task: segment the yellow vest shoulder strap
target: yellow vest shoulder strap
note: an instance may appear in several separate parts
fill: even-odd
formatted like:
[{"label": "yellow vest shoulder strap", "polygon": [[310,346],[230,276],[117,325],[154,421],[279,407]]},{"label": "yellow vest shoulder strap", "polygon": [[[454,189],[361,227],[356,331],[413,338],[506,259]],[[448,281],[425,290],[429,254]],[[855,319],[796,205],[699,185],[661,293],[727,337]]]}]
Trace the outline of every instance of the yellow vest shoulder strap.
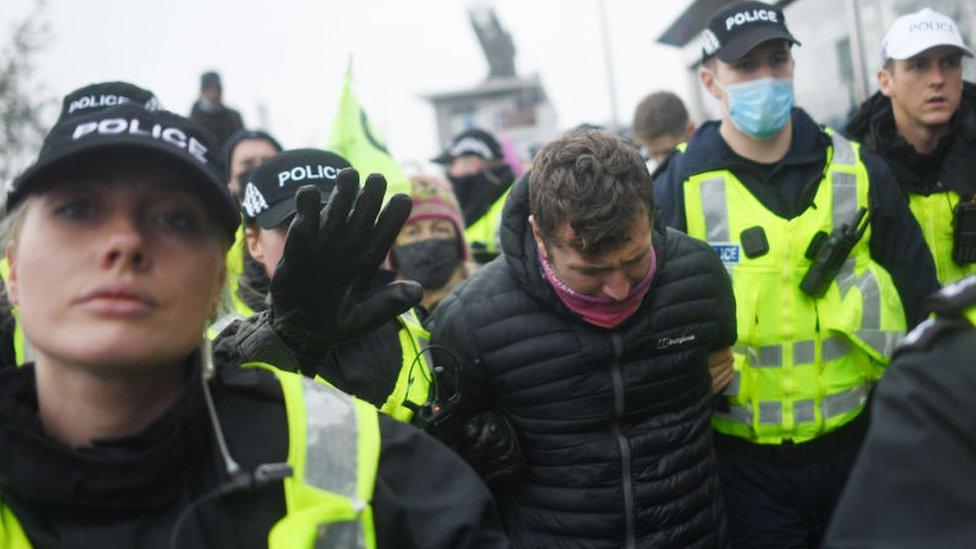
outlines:
[{"label": "yellow vest shoulder strap", "polygon": [[275,525],[269,535],[269,547],[334,546],[369,548],[376,547],[371,502],[379,462],[380,440],[377,412],[371,405],[300,375],[283,371],[267,364],[251,363],[243,366],[264,368],[276,376],[283,391],[288,421],[289,440],[288,463],[293,467],[293,475],[284,481],[287,515]]}]

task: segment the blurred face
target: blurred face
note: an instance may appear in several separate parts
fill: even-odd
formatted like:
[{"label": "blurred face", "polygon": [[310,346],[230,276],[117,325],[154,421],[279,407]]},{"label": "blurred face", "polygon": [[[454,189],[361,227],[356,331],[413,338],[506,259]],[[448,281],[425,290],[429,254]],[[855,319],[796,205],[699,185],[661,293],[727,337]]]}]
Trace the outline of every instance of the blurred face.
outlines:
[{"label": "blurred face", "polygon": [[208,87],[201,90],[201,97],[207,101],[211,103],[218,104],[221,102],[222,90],[218,87]]},{"label": "blurred face", "polygon": [[675,151],[678,145],[687,139],[683,136],[674,136],[666,134],[658,137],[643,140],[644,145],[650,154],[656,166],[663,162],[669,155]]},{"label": "blurred face", "polygon": [[272,229],[266,229],[256,226],[245,228],[245,238],[249,252],[256,261],[263,265],[267,276],[271,278],[278,263],[283,255],[289,223],[285,223]]},{"label": "blurred face", "polygon": [[266,160],[276,155],[279,151],[270,143],[263,139],[245,139],[236,145],[232,153],[230,161],[228,186],[231,193],[240,201],[242,197],[242,183],[239,178],[244,173],[257,167]]},{"label": "blurred face", "polygon": [[962,72],[962,53],[956,48],[949,46],[939,46],[925,51],[907,60],[893,60],[890,69],[881,69],[878,73],[879,86],[883,94],[891,99],[896,121],[899,125],[908,124],[924,127],[939,127],[947,124],[960,105],[963,87]]},{"label": "blurred face", "polygon": [[650,253],[652,242],[650,223],[647,214],[641,213],[634,219],[629,237],[621,247],[597,257],[585,258],[570,246],[564,243],[570,242],[574,235],[573,230],[568,223],[564,224],[559,242],[551,242],[549,247],[544,246],[541,236],[536,227],[534,219],[530,219],[539,249],[547,250],[548,259],[557,278],[577,293],[593,296],[607,297],[617,301],[624,301],[634,286],[641,281],[647,273],[650,266]]},{"label": "blurred face", "polygon": [[7,285],[27,338],[40,357],[94,369],[104,373],[136,376],[186,359],[199,344],[206,324],[215,310],[225,276],[222,239],[204,204],[194,195],[181,189],[180,175],[167,167],[144,165],[114,165],[111,173],[90,171],[64,176],[26,200],[24,217],[11,246],[6,252],[12,271]]},{"label": "blurred face", "polygon": [[395,244],[400,245],[408,244],[433,238],[456,239],[458,235],[454,224],[450,220],[435,218],[425,218],[411,221],[405,224],[397,238]]},{"label": "blurred face", "polygon": [[701,76],[702,83],[709,93],[721,103],[723,112],[727,117],[729,110],[728,95],[721,87],[770,77],[775,78],[793,78],[795,64],[790,51],[790,43],[785,40],[771,40],[758,45],[737,61],[731,64],[715,59],[702,69]]},{"label": "blurred face", "polygon": [[450,176],[456,178],[475,174],[481,171],[485,168],[486,163],[484,159],[475,155],[465,155],[454,159],[448,167],[448,172]]}]

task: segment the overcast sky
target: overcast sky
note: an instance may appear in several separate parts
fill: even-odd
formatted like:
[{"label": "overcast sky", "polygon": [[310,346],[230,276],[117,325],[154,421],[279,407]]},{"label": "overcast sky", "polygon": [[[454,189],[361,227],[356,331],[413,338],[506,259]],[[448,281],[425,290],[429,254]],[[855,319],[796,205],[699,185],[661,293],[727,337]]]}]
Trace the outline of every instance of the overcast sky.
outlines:
[{"label": "overcast sky", "polygon": [[[52,39],[40,57],[35,77],[45,95],[56,97],[90,82],[121,79],[152,89],[168,109],[186,114],[196,96],[201,72],[215,68],[223,76],[225,103],[239,109],[249,127],[259,124],[259,105],[265,105],[270,129],[287,147],[324,146],[337,104],[348,57],[354,55],[355,90],[396,157],[402,161],[432,157],[437,149],[434,112],[419,94],[471,87],[484,79],[488,68],[466,14],[471,3],[463,0],[395,0],[263,1],[169,0],[157,2],[126,0],[49,0],[45,12]],[[604,123],[611,117],[599,28],[597,0],[499,0],[479,3],[494,6],[502,24],[510,31],[517,49],[516,66],[520,74],[540,73],[562,129],[584,122]],[[667,87],[685,97],[689,96],[678,50],[653,43],[655,38],[685,9],[689,0],[606,0],[621,122],[628,123],[637,102],[648,92]],[[7,43],[11,25],[31,8],[33,0],[5,0],[0,19],[0,42]]]}]

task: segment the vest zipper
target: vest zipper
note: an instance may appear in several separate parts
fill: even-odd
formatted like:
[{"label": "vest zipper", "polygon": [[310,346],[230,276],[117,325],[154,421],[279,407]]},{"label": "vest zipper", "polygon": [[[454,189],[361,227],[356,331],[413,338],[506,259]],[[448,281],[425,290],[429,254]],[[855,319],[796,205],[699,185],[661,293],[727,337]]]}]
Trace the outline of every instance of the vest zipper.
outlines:
[{"label": "vest zipper", "polygon": [[628,440],[623,434],[620,424],[624,411],[624,387],[621,370],[620,360],[623,350],[622,340],[619,333],[613,332],[611,336],[614,352],[611,373],[614,389],[614,404],[615,420],[612,424],[612,431],[618,445],[621,457],[622,483],[624,498],[625,540],[625,548],[632,549],[636,547],[634,520],[635,516],[631,464],[631,448]]}]

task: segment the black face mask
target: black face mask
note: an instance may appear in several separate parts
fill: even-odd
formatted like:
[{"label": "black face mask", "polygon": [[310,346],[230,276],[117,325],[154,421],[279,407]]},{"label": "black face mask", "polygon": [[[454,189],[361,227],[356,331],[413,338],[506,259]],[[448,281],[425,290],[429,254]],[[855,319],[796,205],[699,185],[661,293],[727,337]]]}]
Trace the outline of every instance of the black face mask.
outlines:
[{"label": "black face mask", "polygon": [[461,207],[466,226],[469,226],[479,219],[508,188],[514,179],[514,172],[507,163],[502,163],[487,169],[482,170],[476,173],[458,177],[448,175],[455,194]]},{"label": "black face mask", "polygon": [[456,239],[432,238],[412,243],[394,246],[392,251],[398,271],[405,279],[417,281],[426,290],[433,290],[441,288],[447,284],[454,272],[460,260],[458,241]]}]

